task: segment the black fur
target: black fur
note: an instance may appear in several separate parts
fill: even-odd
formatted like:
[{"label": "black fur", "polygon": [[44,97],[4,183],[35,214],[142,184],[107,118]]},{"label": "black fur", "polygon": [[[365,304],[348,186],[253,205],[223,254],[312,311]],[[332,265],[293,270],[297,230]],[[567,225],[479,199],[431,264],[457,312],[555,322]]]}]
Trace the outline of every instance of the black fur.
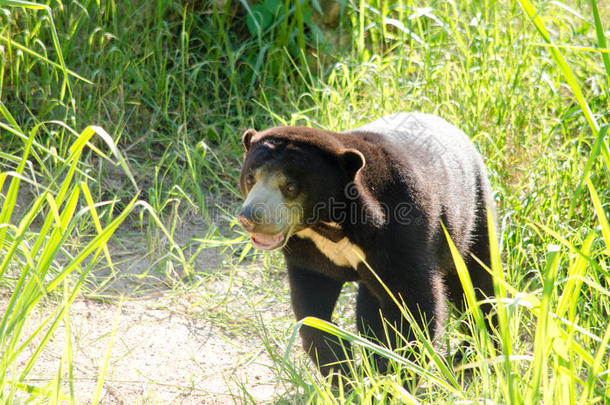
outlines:
[{"label": "black fur", "polygon": [[[489,265],[486,203],[493,208],[490,189],[482,159],[465,134],[438,116],[414,113],[394,115],[349,132],[337,133],[301,127],[277,127],[258,133],[250,129],[243,138],[247,150],[240,184],[245,194],[244,175],[255,166],[270,165],[282,171],[300,185],[306,221],[301,227],[309,226],[320,235],[335,241],[345,237],[362,249],[370,266],[398,298],[403,300],[422,327],[426,327],[433,338],[442,332],[447,318],[447,300],[453,301],[459,309],[463,307],[463,294],[441,225],[445,226],[469,268],[470,274],[480,298],[493,295],[492,277],[473,259],[472,254]],[[378,339],[393,348],[397,342],[387,342],[380,313],[390,322],[401,327],[404,338],[414,339],[395,304],[363,262],[355,269],[337,266],[316,248],[311,240],[292,235],[283,249],[288,269],[292,306],[297,319],[309,316],[330,320],[343,283],[352,281],[360,283],[356,309],[358,329],[362,334]],[[305,347],[324,375],[328,374],[333,362],[346,359],[343,349],[330,335],[304,326],[300,332]],[[338,230],[328,227],[327,222],[336,222],[342,227]]]}]

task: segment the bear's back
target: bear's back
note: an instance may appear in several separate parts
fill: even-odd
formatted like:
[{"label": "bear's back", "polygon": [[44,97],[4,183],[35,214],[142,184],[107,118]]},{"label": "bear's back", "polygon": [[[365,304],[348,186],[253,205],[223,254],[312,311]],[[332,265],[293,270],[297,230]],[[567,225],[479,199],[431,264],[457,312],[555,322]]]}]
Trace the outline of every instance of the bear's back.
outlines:
[{"label": "bear's back", "polygon": [[[400,173],[399,177],[408,184],[405,189],[417,190],[417,195],[411,196],[416,204],[429,214],[432,222],[444,222],[452,236],[461,247],[467,248],[475,227],[477,213],[491,194],[483,160],[468,136],[462,131],[439,116],[415,112],[416,113],[398,113],[383,117],[365,125],[344,133],[361,138],[376,148],[381,148],[396,171]],[[374,175],[374,171],[370,171],[368,175]]]},{"label": "bear's back", "polygon": [[[456,169],[472,163],[476,165],[480,164],[480,156],[467,135],[462,131],[444,119],[435,115],[415,112],[411,113],[400,112],[380,118],[372,122],[344,133],[358,135],[367,133],[369,139],[393,154],[408,154],[408,159],[421,168],[441,163],[452,166]],[[380,136],[380,140],[370,139],[371,135]]]}]

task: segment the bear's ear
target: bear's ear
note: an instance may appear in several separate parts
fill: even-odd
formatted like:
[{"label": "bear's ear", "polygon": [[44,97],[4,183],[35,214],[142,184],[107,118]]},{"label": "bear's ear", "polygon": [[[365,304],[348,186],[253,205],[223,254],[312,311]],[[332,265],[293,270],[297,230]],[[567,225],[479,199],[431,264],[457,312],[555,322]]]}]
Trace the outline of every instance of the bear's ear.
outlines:
[{"label": "bear's ear", "polygon": [[340,152],[340,161],[343,168],[347,171],[354,176],[359,170],[365,166],[366,162],[365,158],[361,152],[356,149],[345,149]]},{"label": "bear's ear", "polygon": [[242,142],[247,152],[250,148],[251,137],[257,133],[255,129],[249,128],[251,129],[246,130],[242,136]]},{"label": "bear's ear", "polygon": [[345,149],[340,152],[340,160],[343,168],[348,172],[351,177],[350,182],[345,190],[346,196],[350,199],[360,199],[364,207],[369,223],[376,227],[382,227],[386,222],[386,215],[383,208],[371,193],[363,180],[363,177],[360,171],[365,165],[366,161],[364,156],[359,150],[351,149]]}]

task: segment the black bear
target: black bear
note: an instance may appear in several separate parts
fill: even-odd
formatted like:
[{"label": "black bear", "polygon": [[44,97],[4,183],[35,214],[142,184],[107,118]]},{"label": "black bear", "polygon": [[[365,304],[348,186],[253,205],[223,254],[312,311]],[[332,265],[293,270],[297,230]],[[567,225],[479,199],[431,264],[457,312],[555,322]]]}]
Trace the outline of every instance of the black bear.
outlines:
[{"label": "black bear", "polygon": [[[276,127],[260,132],[250,129],[244,133],[242,141],[246,150],[240,176],[240,187],[245,199],[237,220],[250,235],[254,247],[268,250],[281,248],[287,264],[292,306],[297,319],[312,316],[330,321],[336,301],[345,282],[353,281],[359,284],[356,311],[358,331],[391,347],[396,346],[386,334],[382,318],[401,329],[403,338],[414,339],[407,322],[371,269],[396,297],[402,300],[422,327],[426,327],[432,339],[442,333],[447,317],[448,300],[463,308],[463,292],[441,223],[445,226],[468,267],[473,284],[481,298],[493,295],[492,277],[473,257],[489,265],[489,245],[487,223],[487,207],[493,208],[490,188],[483,161],[466,134],[438,116],[419,113],[397,113],[377,120],[354,130],[338,133],[303,127]],[[351,355],[332,336],[304,325],[300,331],[305,348],[325,376],[333,367],[344,374],[348,372],[342,361]]]}]

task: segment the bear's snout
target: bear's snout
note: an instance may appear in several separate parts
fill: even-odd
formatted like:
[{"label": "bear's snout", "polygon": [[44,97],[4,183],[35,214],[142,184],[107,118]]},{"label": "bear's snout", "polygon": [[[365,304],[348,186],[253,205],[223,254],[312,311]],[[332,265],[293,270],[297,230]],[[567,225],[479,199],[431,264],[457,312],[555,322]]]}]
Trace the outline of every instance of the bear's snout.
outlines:
[{"label": "bear's snout", "polygon": [[257,202],[259,203],[244,204],[237,215],[237,219],[245,231],[252,232],[256,230],[260,231],[264,228],[273,227],[275,226],[270,214],[270,210],[265,203]]},{"label": "bear's snout", "polygon": [[268,215],[265,204],[257,203],[252,204],[247,204],[243,205],[239,213],[237,218],[241,226],[248,232],[253,232],[257,226],[262,226],[269,225],[268,222],[269,222]]},{"label": "bear's snout", "polygon": [[255,222],[250,219],[244,215],[240,213],[237,217],[237,219],[240,224],[245,231],[249,232],[253,232],[256,225]]}]

